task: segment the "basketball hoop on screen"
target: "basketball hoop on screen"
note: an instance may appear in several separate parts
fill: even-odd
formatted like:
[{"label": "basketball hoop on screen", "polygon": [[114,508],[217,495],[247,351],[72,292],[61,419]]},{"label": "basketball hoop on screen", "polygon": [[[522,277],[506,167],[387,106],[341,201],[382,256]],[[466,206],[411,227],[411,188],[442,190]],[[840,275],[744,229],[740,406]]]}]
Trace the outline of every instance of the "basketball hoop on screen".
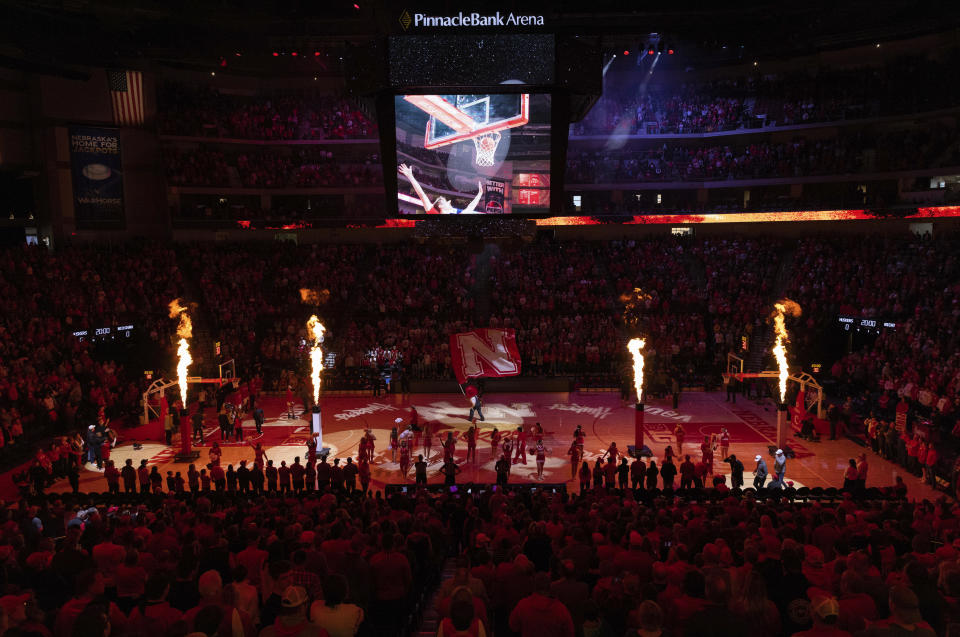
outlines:
[{"label": "basketball hoop on screen", "polygon": [[497,131],[492,132],[479,135],[473,138],[475,149],[475,165],[480,166],[489,167],[494,165],[495,161],[495,154],[501,138],[501,133]]}]

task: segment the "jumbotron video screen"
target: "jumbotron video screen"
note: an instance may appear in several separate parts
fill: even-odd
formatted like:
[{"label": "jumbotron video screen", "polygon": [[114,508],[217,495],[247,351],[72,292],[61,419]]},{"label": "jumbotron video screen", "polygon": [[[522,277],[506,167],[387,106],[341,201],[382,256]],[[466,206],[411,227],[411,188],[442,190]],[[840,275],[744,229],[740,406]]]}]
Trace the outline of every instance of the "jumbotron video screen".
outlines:
[{"label": "jumbotron video screen", "polygon": [[550,207],[551,95],[542,93],[504,92],[475,94],[401,94],[395,96],[396,146],[396,166],[398,173],[398,212],[403,215],[444,214],[510,214],[522,209],[526,212],[546,212]]}]

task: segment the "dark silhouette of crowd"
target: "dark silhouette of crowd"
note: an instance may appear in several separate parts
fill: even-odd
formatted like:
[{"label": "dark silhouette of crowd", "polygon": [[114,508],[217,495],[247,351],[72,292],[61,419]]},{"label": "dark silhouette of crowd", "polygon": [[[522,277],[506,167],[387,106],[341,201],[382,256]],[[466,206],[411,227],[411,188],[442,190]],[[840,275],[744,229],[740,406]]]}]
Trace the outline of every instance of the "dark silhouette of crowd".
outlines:
[{"label": "dark silhouette of crowd", "polygon": [[789,142],[765,141],[698,145],[681,142],[658,142],[614,150],[590,151],[572,146],[568,155],[567,178],[570,183],[607,183],[628,182],[717,181],[894,171],[954,165],[958,162],[956,127],[937,124],[926,128],[883,132],[867,130],[842,133],[838,136],[817,139],[798,136]]},{"label": "dark silhouette of crowd", "polygon": [[5,635],[84,636],[98,634],[127,635],[406,635],[425,629],[445,635],[473,628],[472,634],[535,635],[634,635],[881,636],[907,634],[923,637],[952,634],[960,618],[960,536],[955,509],[946,501],[909,503],[901,499],[799,501],[740,498],[713,491],[691,499],[654,494],[634,499],[629,491],[594,489],[575,495],[523,488],[505,491],[482,489],[384,496],[325,485],[300,492],[215,491],[199,481],[188,488],[153,494],[53,496],[4,509],[0,546],[5,554],[0,620]]},{"label": "dark silhouette of crowd", "polygon": [[159,127],[161,134],[184,136],[280,141],[338,139],[355,139],[375,137],[377,133],[376,122],[346,98],[312,91],[302,92],[280,92],[268,95],[240,95],[218,91],[214,88],[167,82],[161,84],[158,97]]}]

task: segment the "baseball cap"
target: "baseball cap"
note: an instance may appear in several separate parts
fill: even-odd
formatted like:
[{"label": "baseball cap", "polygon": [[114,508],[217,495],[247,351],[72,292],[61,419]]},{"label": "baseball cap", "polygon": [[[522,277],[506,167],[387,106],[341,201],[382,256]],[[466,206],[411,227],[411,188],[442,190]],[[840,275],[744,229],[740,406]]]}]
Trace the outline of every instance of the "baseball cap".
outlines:
[{"label": "baseball cap", "polygon": [[904,585],[898,585],[891,588],[889,594],[890,603],[897,609],[897,613],[902,620],[911,623],[919,623],[922,619],[919,609],[919,601],[917,596],[911,589]]},{"label": "baseball cap", "polygon": [[784,453],[782,449],[777,449],[776,451],[776,455],[783,455],[783,453]]},{"label": "baseball cap", "polygon": [[814,597],[811,603],[811,607],[814,613],[822,619],[839,615],[839,605],[837,600],[832,597],[827,597]]},{"label": "baseball cap", "polygon": [[758,454],[758,455],[755,456],[755,461],[759,462],[760,461],[762,460],[762,456]]},{"label": "baseball cap", "polygon": [[287,608],[295,608],[300,606],[308,601],[308,597],[305,588],[298,586],[288,586],[285,590],[282,597],[281,602],[282,607]]}]

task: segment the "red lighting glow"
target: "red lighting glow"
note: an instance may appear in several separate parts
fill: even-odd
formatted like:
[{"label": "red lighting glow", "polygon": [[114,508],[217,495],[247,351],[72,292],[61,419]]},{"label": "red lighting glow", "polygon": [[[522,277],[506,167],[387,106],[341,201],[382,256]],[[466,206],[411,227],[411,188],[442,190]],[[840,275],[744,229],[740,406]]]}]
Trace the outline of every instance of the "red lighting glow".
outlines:
[{"label": "red lighting glow", "polygon": [[274,51],[272,54],[273,57],[277,57],[279,56],[279,52]]},{"label": "red lighting glow", "polygon": [[298,52],[294,51],[290,54],[295,57],[298,56]]},{"label": "red lighting glow", "polygon": [[672,49],[668,49],[668,55],[672,55],[674,54],[674,50]]},{"label": "red lighting glow", "polygon": [[630,53],[629,50],[624,50],[623,53],[624,56],[629,56]]},{"label": "red lighting glow", "polygon": [[655,51],[652,49],[648,49],[647,54],[651,56],[654,55]]},{"label": "red lighting glow", "polygon": [[320,55],[320,51],[314,51],[314,55],[315,57],[319,57]]},{"label": "red lighting glow", "polygon": [[[848,210],[794,211],[772,212],[698,214],[663,214],[634,216],[630,221],[618,222],[627,225],[748,223],[775,222],[853,221],[884,220],[861,209]],[[538,219],[534,222],[539,226],[578,225],[604,225],[610,222],[598,218],[586,216],[576,217],[553,217]],[[902,218],[909,219],[960,218],[960,206],[939,206],[941,207],[918,208],[916,213]]]}]

